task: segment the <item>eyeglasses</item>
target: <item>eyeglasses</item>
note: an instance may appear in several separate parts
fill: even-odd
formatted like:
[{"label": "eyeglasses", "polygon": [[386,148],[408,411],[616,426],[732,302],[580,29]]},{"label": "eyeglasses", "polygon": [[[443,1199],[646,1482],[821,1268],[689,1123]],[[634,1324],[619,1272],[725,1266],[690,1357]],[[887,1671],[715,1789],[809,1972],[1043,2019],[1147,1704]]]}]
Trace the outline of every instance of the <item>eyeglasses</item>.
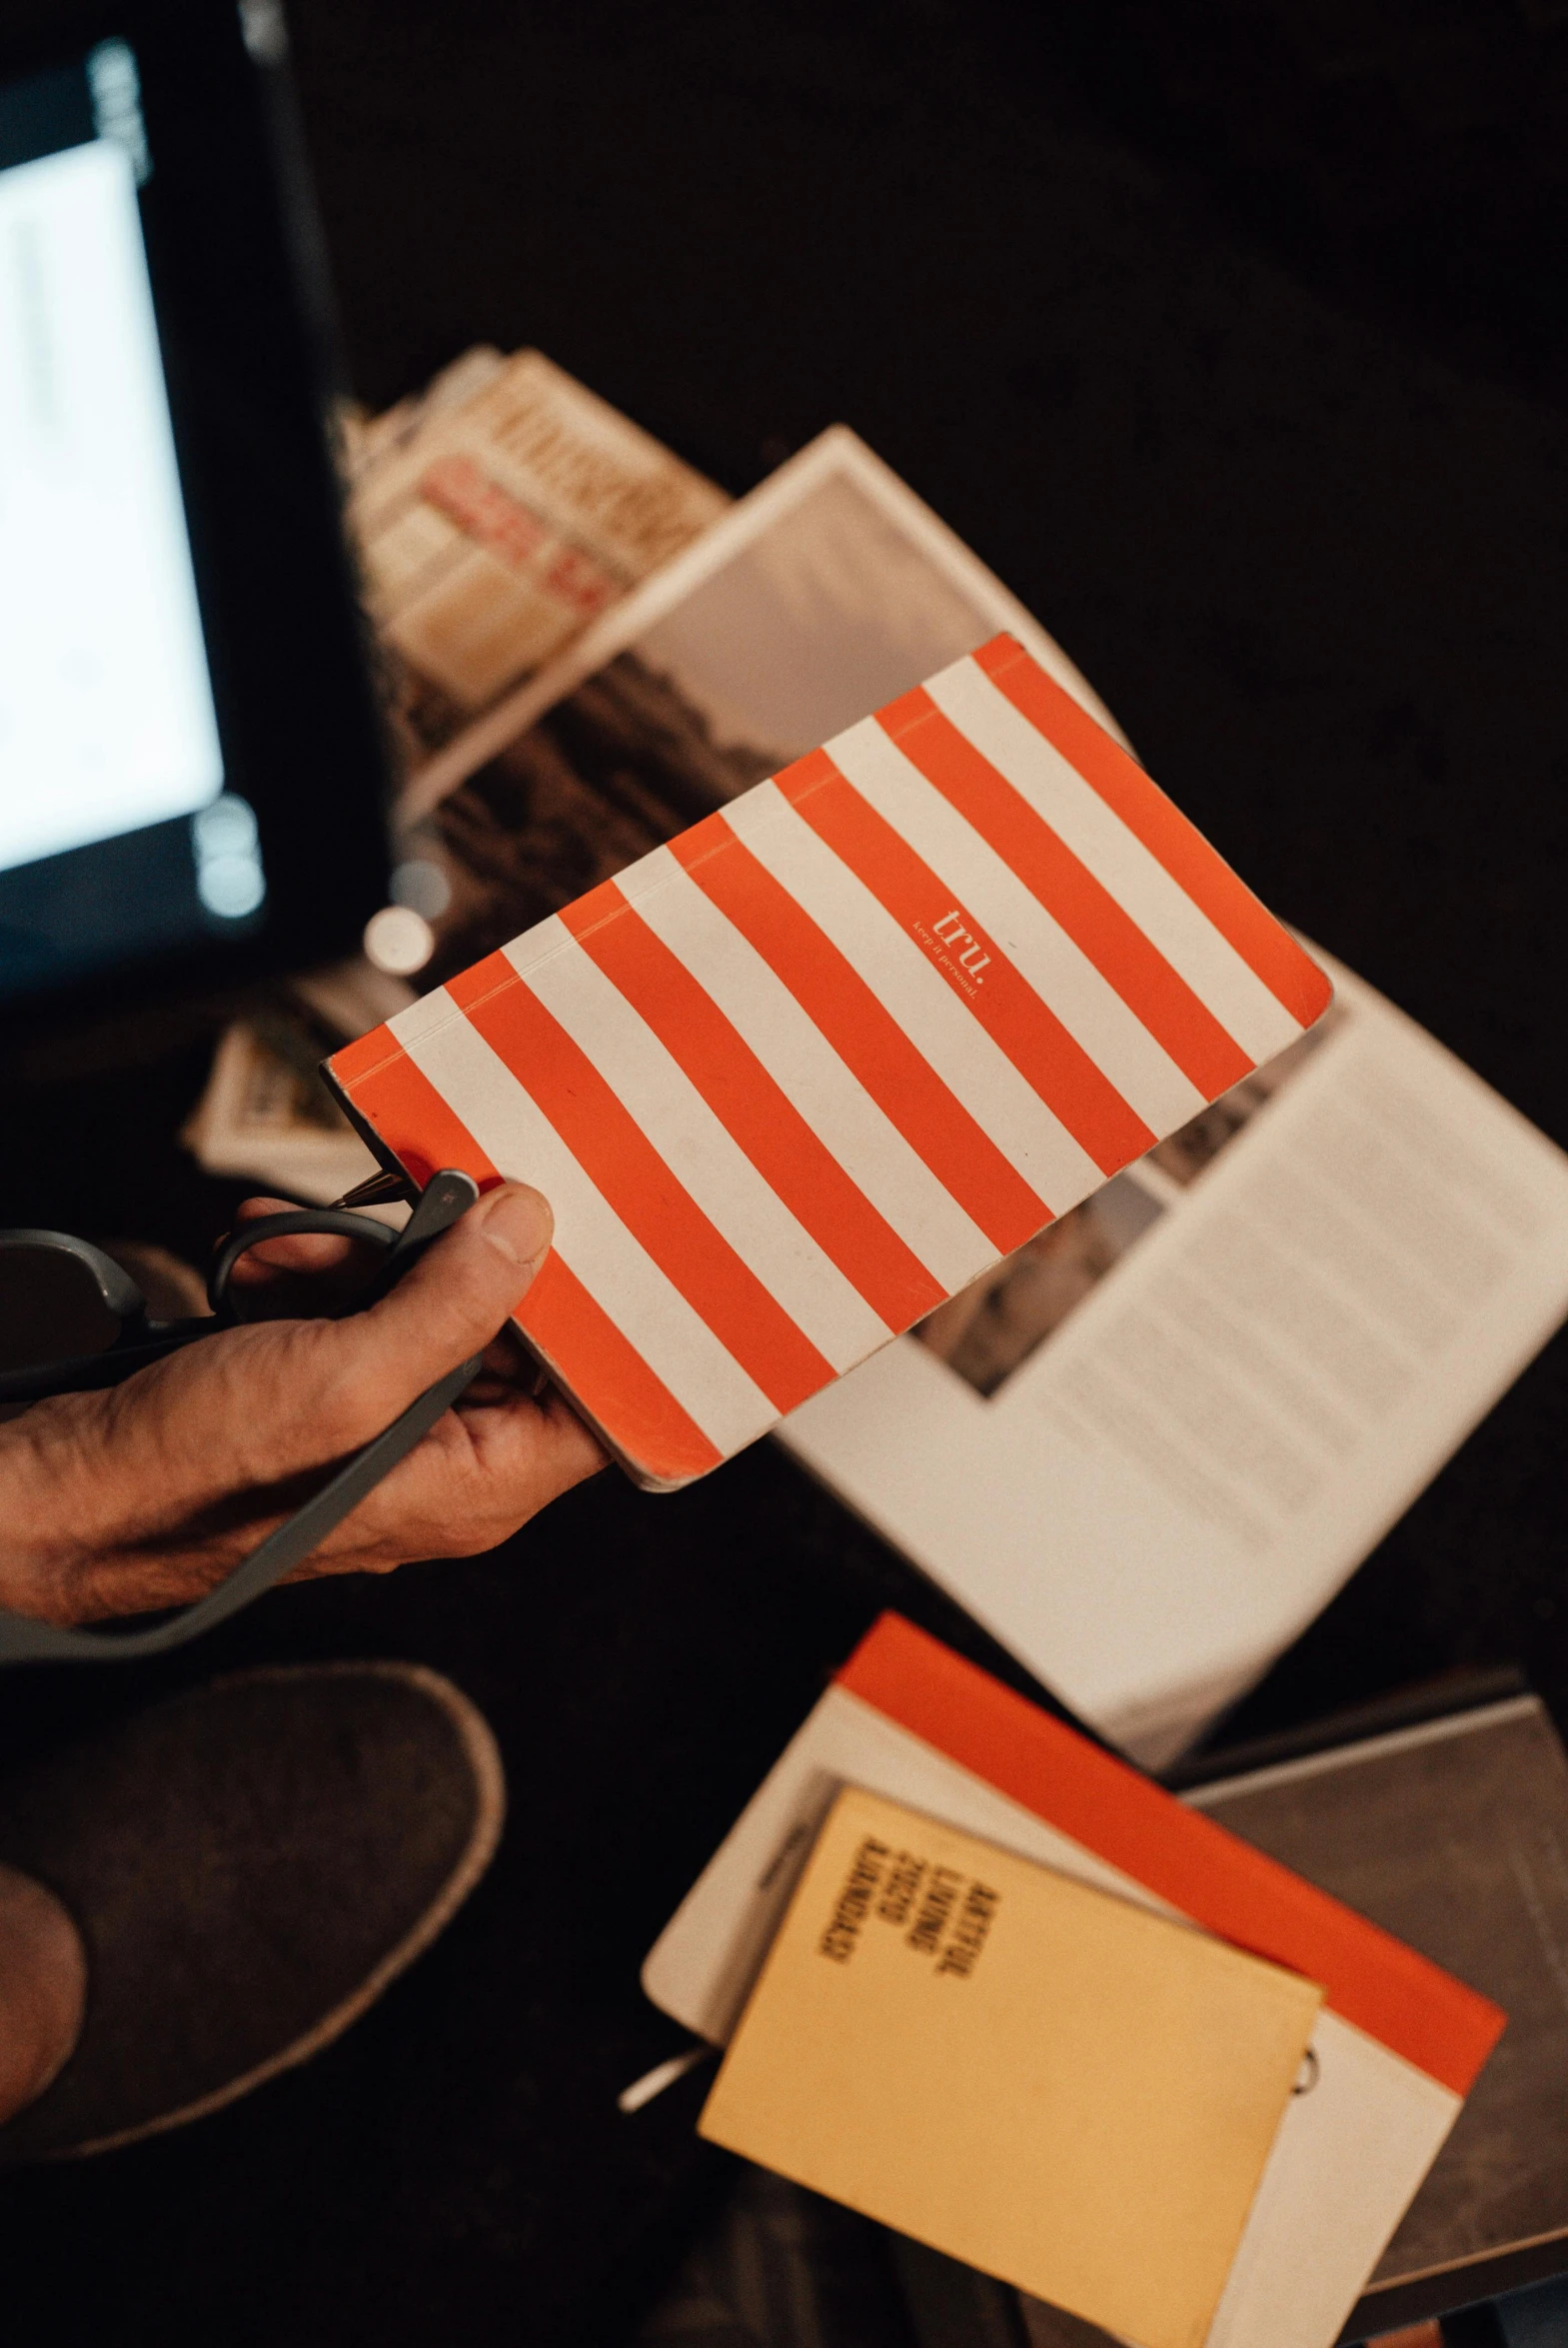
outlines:
[{"label": "eyeglasses", "polygon": [[[387,1292],[433,1240],[458,1220],[479,1195],[474,1178],[453,1169],[432,1175],[401,1233],[344,1201],[334,1207],[292,1210],[255,1219],[219,1242],[209,1277],[210,1314],[167,1321],[154,1320],[138,1282],[104,1250],[68,1234],[39,1229],[0,1230],[0,1404],[25,1405],[52,1395],[112,1385],[176,1349],[237,1324],[241,1318],[230,1294],[231,1274],[241,1255],[267,1240],[303,1232],[347,1236],[381,1247],[385,1259],[347,1310],[362,1310]],[[306,1557],[414,1446],[476,1377],[483,1358],[478,1354],[435,1383],[211,1591],[159,1625],[127,1632],[62,1628],[0,1610],[0,1664],[33,1660],[109,1660],[160,1652],[199,1634],[250,1601]],[[384,1177],[349,1195],[356,1202],[390,1194]]]}]

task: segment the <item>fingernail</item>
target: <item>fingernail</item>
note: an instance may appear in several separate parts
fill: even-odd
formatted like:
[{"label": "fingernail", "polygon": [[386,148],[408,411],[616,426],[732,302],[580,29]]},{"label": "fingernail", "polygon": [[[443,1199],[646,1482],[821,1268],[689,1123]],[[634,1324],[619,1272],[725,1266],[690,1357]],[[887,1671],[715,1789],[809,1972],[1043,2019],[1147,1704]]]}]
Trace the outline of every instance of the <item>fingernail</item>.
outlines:
[{"label": "fingernail", "polygon": [[509,1183],[482,1197],[470,1210],[469,1219],[477,1223],[487,1240],[503,1255],[520,1266],[532,1266],[548,1249],[553,1233],[553,1213],[543,1193],[525,1184]]}]

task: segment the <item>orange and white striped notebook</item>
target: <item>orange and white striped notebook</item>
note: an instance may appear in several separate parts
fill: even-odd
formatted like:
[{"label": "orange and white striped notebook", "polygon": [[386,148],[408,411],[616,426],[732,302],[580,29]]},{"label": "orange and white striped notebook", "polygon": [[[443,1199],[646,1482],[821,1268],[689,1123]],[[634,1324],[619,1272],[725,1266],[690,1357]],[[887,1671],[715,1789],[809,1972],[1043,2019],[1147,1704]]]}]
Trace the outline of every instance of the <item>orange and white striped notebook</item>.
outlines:
[{"label": "orange and white striped notebook", "polygon": [[1294,1040],[1329,1004],[1330,982],[1131,758],[1005,634],[784,770],[337,1055],[326,1066],[344,1106],[380,1156],[423,1182],[440,1166],[536,1182],[556,1210],[556,1245],[516,1316],[537,1355],[640,1483],[671,1489],[710,1469],[982,1272]]}]

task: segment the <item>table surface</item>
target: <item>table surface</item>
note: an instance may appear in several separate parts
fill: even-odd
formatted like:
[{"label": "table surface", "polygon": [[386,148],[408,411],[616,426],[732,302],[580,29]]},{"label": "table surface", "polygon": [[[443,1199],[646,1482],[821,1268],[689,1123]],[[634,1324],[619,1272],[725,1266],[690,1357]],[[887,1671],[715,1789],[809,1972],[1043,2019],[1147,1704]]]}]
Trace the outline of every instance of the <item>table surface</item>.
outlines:
[{"label": "table surface", "polygon": [[[474,340],[540,347],[738,494],[830,421],[851,423],[1024,599],[1093,681],[1163,783],[1273,906],[1391,996],[1558,1140],[1567,1143],[1568,365],[1563,316],[1544,301],[1568,201],[1554,164],[1568,110],[1568,25],[1547,5],[1504,13],[1462,0],[1411,29],[1391,0],[1345,15],[1323,3],[1166,11],[1131,0],[1081,12],[987,0],[521,9],[515,0],[302,0],[294,23],[301,97],[358,394],[384,405]],[[282,1655],[409,1654],[451,1671],[495,1720],[512,1777],[513,1824],[493,1874],[434,1954],[338,2049],[202,2128],[108,2161],[9,2181],[0,2202],[0,2256],[40,2337],[237,2343],[612,2338],[717,2182],[691,2138],[700,2080],[625,2121],[614,2093],[680,2041],[639,1997],[636,1960],[836,1662],[881,1605],[894,1602],[1026,1686],[1024,1676],[768,1445],[672,1500],[602,1477],[491,1558],[279,1593],[195,1654],[122,1675],[35,1673],[6,1685],[0,1759],[214,1666]],[[1517,1663],[1568,1718],[1561,1439],[1568,1354],[1559,1340],[1529,1372],[1223,1732],[1254,1736],[1469,1664]],[[66,1085],[19,1110],[0,1164],[0,1219],[157,1240],[199,1258],[239,1194],[184,1160],[174,1136],[206,1073],[203,1036],[174,1037],[154,1064]]]}]

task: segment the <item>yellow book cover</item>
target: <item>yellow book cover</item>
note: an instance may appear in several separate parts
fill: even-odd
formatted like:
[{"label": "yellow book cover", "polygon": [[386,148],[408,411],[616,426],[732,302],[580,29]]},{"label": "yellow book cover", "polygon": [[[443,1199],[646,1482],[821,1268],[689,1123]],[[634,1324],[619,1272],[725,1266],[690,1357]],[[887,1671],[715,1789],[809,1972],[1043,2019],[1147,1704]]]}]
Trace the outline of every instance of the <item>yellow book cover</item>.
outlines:
[{"label": "yellow book cover", "polygon": [[826,1820],[700,2120],[706,2137],[1146,2348],[1197,2348],[1206,2334],[1323,1998],[1317,1984],[860,1789],[843,1790]]}]

